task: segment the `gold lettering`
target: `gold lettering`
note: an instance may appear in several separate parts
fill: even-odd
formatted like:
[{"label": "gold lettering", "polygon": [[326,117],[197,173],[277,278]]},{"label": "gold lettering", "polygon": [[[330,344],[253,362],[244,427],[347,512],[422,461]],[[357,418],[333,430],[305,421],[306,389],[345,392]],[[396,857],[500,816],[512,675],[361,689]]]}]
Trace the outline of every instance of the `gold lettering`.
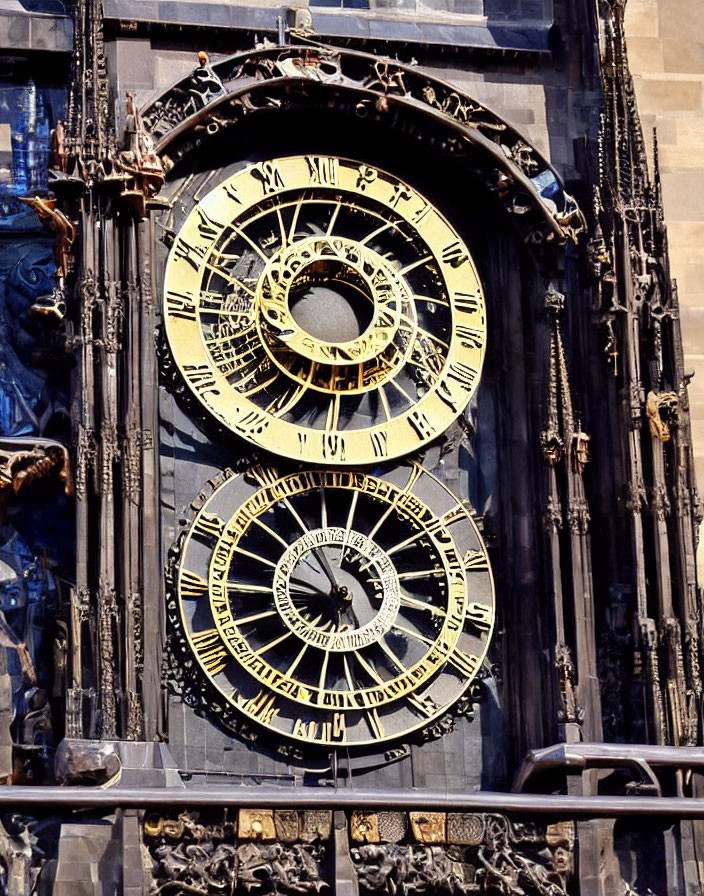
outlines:
[{"label": "gold lettering", "polygon": [[170,290],[166,295],[166,307],[167,315],[174,318],[196,321],[196,308],[195,299],[191,293],[180,293]]},{"label": "gold lettering", "polygon": [[208,585],[207,580],[198,574],[186,569],[182,569],[180,573],[179,582],[179,588],[180,596],[184,599],[198,599],[204,595],[208,589]]},{"label": "gold lettering", "polygon": [[193,528],[194,534],[207,538],[218,539],[221,535],[224,529],[225,523],[218,515],[205,512],[203,512],[197,517]]},{"label": "gold lettering", "polygon": [[224,646],[216,629],[211,629],[192,635],[193,646],[200,661],[208,674],[212,676],[216,675],[224,669],[227,664],[225,661],[229,655],[227,650]]},{"label": "gold lettering", "polygon": [[306,156],[306,161],[311,179],[311,183],[326,186],[337,186],[338,182],[338,173],[339,161],[335,158]]},{"label": "gold lettering", "polygon": [[492,607],[478,602],[472,602],[468,605],[467,612],[467,620],[479,629],[483,631],[489,631],[492,627],[494,615]]},{"label": "gold lettering", "polygon": [[183,374],[191,386],[198,395],[203,397],[209,393],[220,395],[219,390],[215,388],[215,379],[209,366],[205,364],[194,365],[192,364],[187,364],[183,366]]}]

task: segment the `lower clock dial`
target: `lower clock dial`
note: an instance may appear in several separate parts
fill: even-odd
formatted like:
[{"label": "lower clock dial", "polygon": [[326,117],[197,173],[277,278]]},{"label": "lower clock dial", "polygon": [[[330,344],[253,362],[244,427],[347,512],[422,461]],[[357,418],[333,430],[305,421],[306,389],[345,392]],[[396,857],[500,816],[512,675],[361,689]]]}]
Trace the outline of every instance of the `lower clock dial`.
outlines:
[{"label": "lower clock dial", "polygon": [[452,708],[479,671],[487,649],[494,619],[494,590],[485,548],[469,510],[438,479],[414,462],[365,473],[322,470],[295,471],[261,466],[239,475],[229,474],[206,498],[184,537],[172,570],[181,631],[199,668],[223,699],[246,717],[280,736],[320,745],[366,746],[397,739],[425,727]]}]

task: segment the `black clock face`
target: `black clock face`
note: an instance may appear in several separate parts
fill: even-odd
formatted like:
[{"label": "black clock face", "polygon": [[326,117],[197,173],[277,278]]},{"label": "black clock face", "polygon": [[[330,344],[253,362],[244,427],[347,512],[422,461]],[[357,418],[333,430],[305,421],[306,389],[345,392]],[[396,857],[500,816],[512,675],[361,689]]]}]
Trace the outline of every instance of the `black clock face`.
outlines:
[{"label": "black clock face", "polygon": [[493,585],[484,547],[468,509],[419,464],[409,463],[367,473],[313,469],[294,472],[259,466],[244,474],[228,476],[208,497],[185,534],[173,573],[181,632],[217,700],[281,738],[323,746],[365,747],[403,738],[435,721],[456,703],[481,668],[494,619]]}]

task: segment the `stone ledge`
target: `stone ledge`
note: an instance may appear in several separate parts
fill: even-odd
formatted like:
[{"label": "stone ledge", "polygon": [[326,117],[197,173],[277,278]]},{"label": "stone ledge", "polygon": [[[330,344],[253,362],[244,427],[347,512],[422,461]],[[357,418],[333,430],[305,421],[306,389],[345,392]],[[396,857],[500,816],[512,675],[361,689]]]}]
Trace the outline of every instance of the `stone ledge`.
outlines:
[{"label": "stone ledge", "polygon": [[11,8],[0,9],[0,51],[10,51],[14,55],[31,52],[71,53],[73,44],[73,23],[69,17],[27,12],[18,4],[17,9]]}]

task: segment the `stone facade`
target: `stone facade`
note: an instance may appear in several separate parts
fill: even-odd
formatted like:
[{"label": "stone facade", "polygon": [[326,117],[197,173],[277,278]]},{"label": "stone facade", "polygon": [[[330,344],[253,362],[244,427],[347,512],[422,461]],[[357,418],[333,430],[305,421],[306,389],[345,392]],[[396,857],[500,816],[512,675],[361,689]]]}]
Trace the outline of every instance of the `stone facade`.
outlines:
[{"label": "stone facade", "polygon": [[677,281],[682,320],[684,349],[688,370],[696,372],[690,388],[693,435],[698,479],[704,479],[704,216],[699,196],[704,188],[704,32],[700,5],[694,0],[629,0],[626,15],[629,61],[633,73],[637,99],[652,164],[652,130],[656,128],[664,207],[670,240],[672,272]]}]

